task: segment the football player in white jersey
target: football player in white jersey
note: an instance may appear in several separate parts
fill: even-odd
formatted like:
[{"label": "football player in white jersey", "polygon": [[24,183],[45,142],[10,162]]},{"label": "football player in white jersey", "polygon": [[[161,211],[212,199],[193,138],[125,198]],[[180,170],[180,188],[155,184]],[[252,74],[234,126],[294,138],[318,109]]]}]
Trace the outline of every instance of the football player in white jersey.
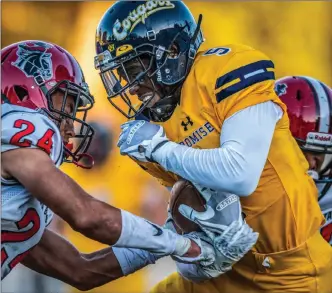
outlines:
[{"label": "football player in white jersey", "polygon": [[[58,169],[63,160],[79,165],[81,157],[89,157],[86,153],[93,135],[93,130],[86,121],[87,112],[93,106],[94,98],[90,93],[79,65],[72,55],[59,46],[41,41],[23,41],[9,46],[1,50],[1,92],[2,102],[1,165],[2,201],[1,230],[1,257],[2,279],[9,274],[13,267],[19,262],[36,271],[61,280],[81,290],[87,290],[133,272],[151,263],[162,256],[171,255],[181,261],[194,262],[208,265],[215,261],[215,253],[212,245],[204,242],[194,233],[183,237],[129,213],[111,206],[90,196],[71,179]],[[52,218],[53,212],[66,221],[73,229],[90,238],[103,243],[115,246],[90,254],[81,254],[68,241],[46,228]],[[77,137],[79,142],[74,148],[70,141]]]},{"label": "football player in white jersey", "polygon": [[326,221],[321,230],[321,234],[332,246],[332,175],[331,171],[332,138],[332,91],[330,87],[318,80],[310,77],[302,76],[283,77],[276,81],[275,89],[281,100],[286,104],[290,122],[290,129],[294,137],[300,146],[309,164],[309,174],[313,177],[319,191],[319,196],[318,198],[321,209]]}]

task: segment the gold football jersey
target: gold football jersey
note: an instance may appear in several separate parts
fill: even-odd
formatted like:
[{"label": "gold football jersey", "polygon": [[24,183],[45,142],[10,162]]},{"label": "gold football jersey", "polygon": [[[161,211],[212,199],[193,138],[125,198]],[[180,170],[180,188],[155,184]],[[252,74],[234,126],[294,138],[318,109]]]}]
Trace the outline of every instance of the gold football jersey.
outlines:
[{"label": "gold football jersey", "polygon": [[[285,106],[274,92],[274,64],[268,57],[259,51],[244,45],[228,45],[223,47],[213,48],[198,54],[182,89],[180,102],[169,120],[159,124],[164,127],[167,137],[172,141],[194,148],[208,149],[220,147],[220,135],[224,121],[235,113],[247,107],[267,101],[272,101],[278,104],[284,111],[284,115],[278,122],[276,126],[267,160],[257,188],[249,197],[241,197],[241,202],[248,224],[256,231],[260,233],[259,239],[254,249],[256,252],[269,253],[288,250],[302,243],[317,231],[323,222],[323,217],[317,202],[317,192],[314,182],[307,174],[308,164],[289,130],[289,122]],[[178,176],[165,170],[158,164],[137,162],[141,167],[159,180],[164,186],[171,186],[178,180]],[[244,128],[247,122],[243,121]]]}]

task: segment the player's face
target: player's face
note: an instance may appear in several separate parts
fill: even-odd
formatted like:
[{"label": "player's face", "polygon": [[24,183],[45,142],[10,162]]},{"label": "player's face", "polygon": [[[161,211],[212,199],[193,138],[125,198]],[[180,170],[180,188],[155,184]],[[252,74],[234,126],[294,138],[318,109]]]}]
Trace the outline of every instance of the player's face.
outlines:
[{"label": "player's face", "polygon": [[[156,87],[157,89],[156,93],[154,94],[153,86],[149,78],[145,77],[140,80],[139,84],[134,86],[130,88],[129,93],[132,95],[137,95],[140,101],[145,102],[151,98],[154,95],[153,99],[148,103],[147,107],[150,108],[154,106],[161,98],[160,92],[160,88]],[[142,66],[140,62],[136,59],[131,62],[128,62],[125,66],[126,71],[130,81],[136,78],[138,74],[142,72]],[[149,68],[149,60],[145,58],[140,58],[145,68]],[[127,81],[125,74],[119,69],[118,74]],[[150,75],[154,71],[151,69]]]},{"label": "player's face", "polygon": [[[64,143],[68,143],[70,138],[74,137],[75,135],[73,120],[69,118],[64,118],[61,120],[60,129],[60,133],[63,139]],[[60,111],[62,109],[62,105],[64,97],[64,93],[60,92],[62,91],[56,91],[52,96],[53,105],[55,109]],[[66,102],[65,100],[64,112],[67,114],[72,115],[74,110],[75,104],[75,100],[73,96],[67,95]]]},{"label": "player's face", "polygon": [[309,169],[310,173],[315,174],[317,175],[312,177],[316,177],[321,169],[325,158],[325,154],[324,153],[320,153],[314,152],[305,151],[303,152],[309,164]]}]

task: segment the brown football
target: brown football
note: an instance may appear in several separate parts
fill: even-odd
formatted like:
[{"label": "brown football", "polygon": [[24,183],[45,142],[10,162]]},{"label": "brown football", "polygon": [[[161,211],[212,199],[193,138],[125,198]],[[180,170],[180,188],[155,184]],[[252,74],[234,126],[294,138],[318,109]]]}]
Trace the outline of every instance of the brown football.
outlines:
[{"label": "brown football", "polygon": [[181,204],[185,204],[191,207],[195,210],[201,212],[205,211],[205,200],[197,190],[192,183],[186,180],[181,179],[175,183],[171,191],[170,206],[170,211],[174,221],[176,225],[177,232],[181,234],[184,233],[188,233],[194,231],[202,231],[197,224],[189,220],[182,215],[178,210],[178,209]]}]

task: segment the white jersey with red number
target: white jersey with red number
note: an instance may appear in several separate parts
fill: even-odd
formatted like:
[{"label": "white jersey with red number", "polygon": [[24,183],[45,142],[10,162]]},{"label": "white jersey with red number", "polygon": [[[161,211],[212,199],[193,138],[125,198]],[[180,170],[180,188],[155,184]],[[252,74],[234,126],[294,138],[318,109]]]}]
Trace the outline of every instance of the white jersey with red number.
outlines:
[{"label": "white jersey with red number", "polygon": [[[46,226],[50,223],[54,213],[30,194],[18,181],[1,178],[1,200],[2,204],[1,223],[1,275],[2,279],[7,275],[16,264],[20,262],[27,252],[39,242]],[[38,148],[48,153],[50,157],[57,167],[61,164],[63,156],[63,145],[60,133],[57,127],[46,115],[41,112],[9,104],[2,104],[1,154],[2,153],[20,148]]]},{"label": "white jersey with red number", "polygon": [[[319,203],[323,214],[326,220],[326,223],[322,226],[321,231],[321,233],[326,240],[327,241],[332,245],[332,186],[331,186],[326,193],[320,195]],[[317,184],[317,187],[320,192],[322,191],[326,184]]]}]

